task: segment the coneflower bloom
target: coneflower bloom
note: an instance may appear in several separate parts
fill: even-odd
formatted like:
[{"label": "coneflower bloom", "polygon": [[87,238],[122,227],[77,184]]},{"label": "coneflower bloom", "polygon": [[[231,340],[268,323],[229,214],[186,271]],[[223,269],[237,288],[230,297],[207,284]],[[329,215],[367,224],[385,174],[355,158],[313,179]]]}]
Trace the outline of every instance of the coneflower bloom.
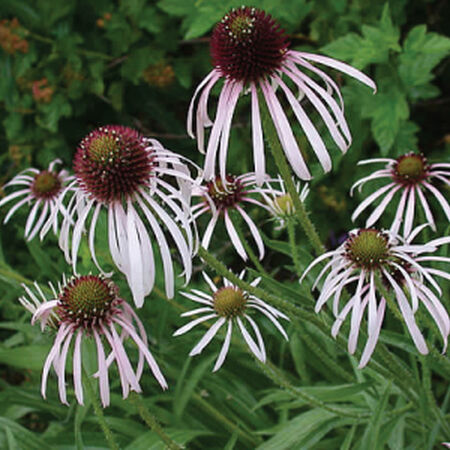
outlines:
[{"label": "coneflower bloom", "polygon": [[20,187],[20,189],[4,197],[0,202],[0,207],[13,200],[20,200],[8,211],[3,223],[7,223],[18,209],[24,205],[32,205],[25,226],[25,237],[29,242],[39,233],[41,241],[51,228],[56,235],[58,228],[59,213],[64,215],[66,211],[59,201],[59,197],[68,184],[73,180],[73,176],[70,176],[66,170],[55,170],[56,164],[61,164],[61,160],[57,159],[50,163],[47,170],[39,170],[35,168],[29,168],[14,177],[12,180],[5,184],[5,187],[14,186]]},{"label": "coneflower bloom", "polygon": [[[280,178],[272,183],[268,182],[266,184],[267,189],[261,191],[261,194],[269,208],[269,211],[274,218],[278,223],[277,229],[281,229],[285,227],[287,220],[295,214],[295,209],[293,201],[290,194],[286,190],[283,180]],[[298,196],[301,202],[304,202],[310,191],[308,184],[304,184],[302,188],[300,182],[295,183]]]},{"label": "coneflower bloom", "polygon": [[[285,32],[272,17],[260,9],[244,7],[232,10],[216,25],[211,38],[211,52],[214,68],[196,89],[189,108],[187,126],[189,135],[194,138],[194,105],[199,95],[195,116],[198,148],[203,154],[205,141],[204,128],[212,126],[206,151],[204,175],[208,181],[216,175],[215,167],[218,150],[220,174],[224,180],[226,172],[226,158],[232,119],[239,96],[243,92],[250,91],[251,99],[252,133],[254,161],[257,183],[262,184],[266,173],[263,137],[259,102],[264,99],[277,131],[282,147],[295,174],[302,179],[310,179],[311,175],[276,92],[277,87],[282,92],[304,132],[317,158],[325,171],[331,170],[332,162],[323,140],[297,97],[283,79],[287,78],[312,105],[319,114],[340,150],[345,153],[351,142],[351,135],[344,116],[343,100],[337,84],[325,73],[312,63],[318,63],[341,71],[375,89],[375,83],[361,72],[346,64],[325,56],[291,50]],[[220,79],[225,80],[219,97],[215,119],[211,120],[208,114],[208,101],[211,90]],[[319,78],[323,86],[312,78],[311,74]],[[261,99],[257,94],[261,90]]]},{"label": "coneflower bloom", "polygon": [[436,230],[434,218],[426,196],[434,196],[450,222],[450,206],[444,196],[433,183],[432,178],[450,186],[450,164],[442,163],[428,164],[427,160],[424,155],[410,152],[396,159],[386,158],[380,158],[361,161],[357,164],[386,163],[385,168],[376,171],[372,174],[357,181],[351,188],[351,195],[357,186],[360,192],[365,182],[376,179],[385,178],[390,179],[388,184],[378,189],[370,195],[357,207],[352,216],[352,220],[356,219],[366,208],[380,198],[383,198],[366,221],[366,227],[370,227],[377,222],[398,191],[400,199],[397,205],[397,209],[391,229],[397,233],[403,220],[404,232],[405,237],[412,231],[417,201],[421,204],[426,218],[432,229]]},{"label": "coneflower bloom", "polygon": [[141,307],[145,297],[153,288],[155,280],[155,263],[151,235],[155,238],[162,260],[165,279],[166,295],[171,298],[174,294],[174,270],[171,251],[166,235],[170,236],[179,251],[187,283],[191,275],[195,240],[189,213],[189,200],[192,180],[183,157],[163,148],[157,140],[144,138],[139,132],[127,127],[110,125],[96,129],[83,139],[74,157],[74,168],[76,179],[71,186],[74,193],[68,205],[68,214],[62,225],[59,241],[67,260],[72,262],[75,274],[77,256],[83,232],[88,230],[88,241],[93,260],[100,270],[95,251],[95,235],[99,217],[102,211],[106,211],[110,254],[115,264],[126,277],[137,306]]},{"label": "coneflower bloom", "polygon": [[210,243],[213,232],[220,218],[223,218],[228,235],[234,247],[243,260],[247,260],[248,257],[243,244],[230,216],[230,212],[234,210],[240,215],[247,225],[258,249],[260,260],[264,257],[265,250],[263,241],[256,225],[249,215],[244,211],[244,204],[249,203],[257,205],[263,208],[268,209],[267,205],[257,199],[264,189],[258,188],[255,184],[255,176],[252,172],[238,176],[230,175],[226,175],[226,186],[218,175],[214,181],[209,181],[202,185],[195,186],[193,190],[193,196],[197,196],[202,198],[201,202],[192,207],[193,220],[195,220],[203,214],[206,213],[212,214],[202,238],[201,244],[204,248],[208,248]]},{"label": "coneflower bloom", "polygon": [[[327,272],[315,307],[316,313],[333,297],[332,310],[336,320],[332,328],[333,338],[337,335],[343,322],[351,312],[350,331],[348,342],[348,349],[351,354],[355,352],[362,319],[367,309],[368,331],[368,338],[363,351],[359,367],[364,367],[368,362],[376,346],[385,314],[386,300],[377,290],[376,277],[380,278],[385,287],[395,299],[416,347],[420,353],[427,354],[428,350],[425,340],[415,321],[415,314],[420,304],[424,305],[435,322],[443,338],[445,352],[450,328],[449,315],[439,299],[442,292],[434,276],[450,279],[449,273],[441,270],[423,266],[422,262],[450,262],[450,258],[426,254],[435,252],[440,245],[450,242],[450,237],[436,239],[424,245],[412,245],[412,240],[426,225],[422,225],[414,230],[406,240],[391,231],[380,231],[372,228],[355,230],[349,233],[347,240],[335,250],[327,252],[315,259],[302,276],[301,281],[310,270],[319,263],[327,259],[332,258],[323,268],[314,283],[313,289],[317,286]],[[350,292],[351,297],[341,309],[340,299],[344,288]],[[431,285],[433,289],[429,288],[427,284]]]},{"label": "coneflower bloom", "polygon": [[[141,392],[139,383],[146,360],[155,377],[164,390],[168,387],[166,381],[149,349],[146,333],[142,323],[134,311],[120,295],[117,286],[109,279],[102,276],[89,275],[68,279],[64,276],[57,290],[51,285],[53,295],[51,299],[47,298],[38,285],[34,294],[31,289],[25,288],[30,301],[25,295],[19,300],[30,311],[34,310],[32,322],[40,321],[42,329],[49,324],[56,332],[55,340],[44,364],[41,385],[42,397],[46,397],[47,378],[53,364],[58,380],[59,397],[62,403],[67,404],[65,373],[66,363],[70,345],[73,341],[73,382],[76,399],[82,405],[84,398],[82,384],[82,339],[92,339],[96,342],[99,386],[101,400],[104,407],[109,406],[110,396],[108,369],[115,360],[119,374],[124,399],[128,396],[130,390]],[[124,346],[124,339],[130,339],[136,344],[139,353],[138,366],[134,370]],[[109,356],[105,356],[107,347],[111,350]]]},{"label": "coneflower bloom", "polygon": [[[218,288],[207,274],[203,272],[204,278],[213,293],[207,293],[193,288],[189,293],[181,291],[182,295],[195,302],[200,303],[201,307],[181,314],[182,318],[201,314],[202,316],[191,321],[177,330],[173,336],[182,335],[198,325],[208,320],[216,320],[213,324],[191,351],[189,356],[199,355],[214,337],[222,326],[226,326],[226,333],[224,341],[214,367],[212,371],[217,371],[222,365],[228,352],[232,335],[233,325],[238,326],[245,341],[254,355],[262,362],[266,362],[266,351],[261,332],[251,313],[257,311],[269,319],[287,341],[288,336],[279,322],[279,318],[290,320],[287,316],[258,298],[240,289],[225,278],[223,278],[223,287]],[[256,337],[256,342],[244,325],[245,320],[249,323]],[[260,281],[260,277],[249,283],[253,286],[257,286]],[[246,271],[242,271],[238,278],[243,279]]]}]

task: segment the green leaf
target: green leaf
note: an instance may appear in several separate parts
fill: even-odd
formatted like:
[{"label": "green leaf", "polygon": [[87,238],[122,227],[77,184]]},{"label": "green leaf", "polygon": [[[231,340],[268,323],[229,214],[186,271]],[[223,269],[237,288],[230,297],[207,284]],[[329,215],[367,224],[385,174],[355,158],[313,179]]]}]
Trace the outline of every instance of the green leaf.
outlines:
[{"label": "green leaf", "polygon": [[[148,432],[141,435],[127,446],[124,450],[164,450],[167,448],[158,435],[152,432]],[[189,442],[199,436],[211,434],[207,431],[201,431],[177,429],[177,430],[166,428],[164,431],[168,436],[178,444],[183,445]]]},{"label": "green leaf", "polygon": [[383,422],[384,412],[387,406],[388,400],[390,395],[391,387],[391,383],[389,382],[384,391],[383,394],[379,400],[376,408],[372,416],[368,426],[365,433],[365,440],[371,442],[372,448],[377,449],[383,447],[378,445],[380,437],[380,429]]},{"label": "green leaf", "polygon": [[0,429],[4,430],[9,429],[10,433],[14,435],[16,441],[21,444],[20,448],[31,450],[48,450],[49,446],[43,439],[36,434],[31,432],[22,426],[13,421],[9,419],[4,417],[0,417]]},{"label": "green leaf", "polygon": [[336,58],[349,61],[358,68],[362,69],[368,65],[374,63],[382,63],[388,61],[390,51],[400,52],[401,48],[398,43],[400,35],[399,29],[393,25],[390,15],[389,4],[386,3],[377,27],[366,25],[362,25],[362,37],[354,33],[350,33],[338,39],[322,48],[322,51]]},{"label": "green leaf", "polygon": [[382,155],[386,156],[392,147],[399,131],[400,127],[409,116],[409,107],[405,95],[399,89],[394,88],[385,93],[381,93],[376,96],[375,107],[371,113],[372,119],[371,127],[374,138],[379,146]]},{"label": "green leaf", "polygon": [[415,123],[411,121],[401,122],[393,147],[392,152],[388,153],[392,156],[399,156],[410,151],[418,151],[418,139],[416,135],[420,130],[419,126]]},{"label": "green leaf", "polygon": [[68,117],[72,114],[72,109],[65,96],[61,94],[57,94],[53,96],[52,101],[48,104],[40,105],[39,109],[40,113],[36,118],[37,124],[46,129],[55,133],[58,129],[58,124],[59,120],[63,117]]},{"label": "green leaf", "polygon": [[427,33],[426,25],[420,25],[413,28],[409,33],[404,42],[404,50],[400,57],[399,74],[410,96],[415,99],[424,98],[430,98],[436,94],[435,90],[430,93],[417,91],[413,88],[429,83],[434,77],[432,71],[436,65],[450,53],[450,39],[435,33]]},{"label": "green leaf", "polygon": [[0,349],[0,363],[2,363],[13,367],[38,371],[42,370],[44,362],[48,354],[51,345],[45,346],[31,345],[29,346],[18,347],[7,349]]},{"label": "green leaf", "polygon": [[314,409],[299,415],[280,427],[282,428],[270,439],[256,448],[259,450],[278,450],[299,448],[299,443],[310,433],[318,429],[324,423],[335,417],[335,414],[329,412],[321,409]]},{"label": "green leaf", "polygon": [[137,84],[143,72],[149,65],[157,63],[164,56],[162,50],[156,50],[148,46],[146,46],[135,50],[131,52],[128,58],[121,68],[121,75],[131,81],[135,84]]}]

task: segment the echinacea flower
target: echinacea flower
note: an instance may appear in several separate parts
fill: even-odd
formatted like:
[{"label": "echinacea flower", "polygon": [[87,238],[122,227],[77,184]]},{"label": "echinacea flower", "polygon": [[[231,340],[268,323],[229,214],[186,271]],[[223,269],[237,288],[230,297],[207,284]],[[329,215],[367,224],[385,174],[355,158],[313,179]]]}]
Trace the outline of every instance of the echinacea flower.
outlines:
[{"label": "echinacea flower", "polygon": [[[240,289],[225,278],[223,278],[223,287],[218,288],[207,274],[203,272],[204,278],[213,293],[207,293],[193,288],[190,293],[180,292],[183,296],[202,305],[201,307],[181,314],[182,318],[201,314],[202,316],[191,321],[177,330],[173,336],[182,335],[198,325],[208,320],[216,320],[188,355],[193,356],[201,353],[214,337],[222,326],[226,326],[226,336],[215,364],[213,371],[217,371],[222,365],[228,352],[232,335],[233,325],[238,326],[245,341],[253,354],[262,362],[266,362],[266,351],[261,332],[251,313],[258,311],[268,318],[283,336],[288,341],[288,336],[279,322],[279,318],[290,320],[287,316],[258,298]],[[256,337],[256,342],[244,325],[245,320],[249,323]],[[260,281],[260,277],[249,283],[253,286],[257,286]],[[242,271],[238,278],[243,279],[246,271]]]},{"label": "echinacea flower", "polygon": [[[435,322],[443,338],[445,353],[450,327],[450,321],[447,311],[440,301],[442,292],[434,276],[450,279],[450,275],[446,272],[438,269],[423,266],[422,262],[450,262],[450,258],[426,254],[435,252],[439,246],[450,242],[450,237],[436,239],[424,245],[412,245],[412,240],[426,225],[419,226],[405,239],[390,231],[380,231],[373,228],[354,230],[341,246],[318,257],[308,267],[302,276],[301,281],[310,270],[319,263],[327,259],[332,258],[323,268],[314,283],[313,289],[317,286],[325,274],[329,272],[322,285],[315,309],[318,313],[329,299],[333,298],[332,310],[336,319],[332,328],[332,334],[335,338],[343,322],[351,312],[350,332],[348,342],[348,349],[351,354],[355,352],[363,316],[367,309],[368,329],[368,338],[363,351],[359,367],[364,367],[368,362],[375,348],[384,318],[386,305],[386,299],[377,291],[376,280],[377,276],[390,294],[394,297],[413,340],[420,353],[427,354],[428,350],[425,340],[415,321],[415,314],[422,303]],[[341,310],[340,301],[344,288],[349,291],[351,297]],[[432,286],[435,292],[427,286],[428,282]]]},{"label": "echinacea flower", "polygon": [[183,157],[163,148],[157,140],[144,138],[139,132],[127,127],[110,125],[96,129],[83,139],[74,157],[74,168],[76,179],[72,186],[74,193],[68,205],[68,214],[62,225],[59,241],[67,260],[72,262],[75,274],[77,257],[84,228],[88,229],[88,242],[92,257],[98,268],[102,270],[97,260],[95,249],[95,237],[99,216],[104,210],[107,214],[109,249],[115,265],[126,277],[137,306],[141,307],[145,297],[153,288],[155,280],[155,265],[152,236],[159,248],[164,271],[166,294],[171,299],[174,294],[174,270],[171,251],[166,235],[170,236],[180,254],[186,282],[190,279],[192,268],[192,259],[195,243],[189,212],[190,185],[193,183]]},{"label": "echinacea flower", "polygon": [[244,204],[247,203],[255,204],[268,210],[267,206],[256,198],[254,194],[261,194],[264,188],[258,188],[255,184],[255,176],[252,172],[238,176],[230,175],[226,175],[226,186],[219,177],[200,186],[195,186],[193,190],[193,196],[198,196],[202,198],[201,202],[192,207],[193,220],[195,220],[204,213],[210,213],[211,217],[202,238],[201,245],[207,249],[210,243],[213,232],[219,219],[223,217],[227,233],[235,249],[244,261],[248,258],[242,242],[230,216],[230,212],[234,210],[240,215],[247,225],[258,249],[260,260],[264,257],[265,250],[263,241],[256,225],[249,215],[244,211]]},{"label": "echinacea flower", "polygon": [[18,209],[24,205],[32,205],[26,222],[24,235],[29,242],[39,233],[41,241],[51,228],[56,235],[58,228],[58,215],[66,213],[65,208],[60,204],[59,199],[62,192],[73,179],[66,170],[55,171],[55,166],[61,163],[61,160],[57,159],[50,163],[47,170],[39,170],[35,168],[29,168],[17,175],[4,186],[19,186],[22,188],[3,198],[0,202],[0,207],[9,202],[21,198],[8,212],[3,223],[7,223]]},{"label": "echinacea flower", "polygon": [[396,193],[400,193],[400,199],[397,205],[397,209],[391,229],[397,234],[403,220],[404,224],[404,236],[409,235],[412,230],[417,202],[421,204],[426,218],[432,229],[436,230],[434,218],[426,196],[434,196],[450,222],[450,206],[444,196],[433,183],[432,178],[450,186],[450,163],[440,163],[428,164],[427,160],[424,155],[411,152],[394,159],[388,158],[380,158],[361,161],[357,164],[386,163],[385,168],[377,171],[368,176],[357,181],[351,188],[351,195],[357,186],[359,191],[367,181],[383,178],[390,179],[389,183],[378,189],[370,195],[357,207],[352,216],[352,220],[356,219],[366,208],[380,198],[383,198],[366,221],[366,227],[370,227],[377,222],[387,207],[393,200]]},{"label": "echinacea flower", "polygon": [[[266,182],[266,189],[261,191],[261,194],[269,208],[269,211],[274,218],[278,223],[277,229],[281,229],[285,227],[287,220],[295,214],[295,209],[293,201],[290,194],[286,190],[283,180],[280,177],[272,183]],[[301,202],[304,202],[310,191],[308,184],[304,184],[302,188],[300,182],[296,182],[295,186],[298,196]]]},{"label": "echinacea flower", "polygon": [[[134,311],[120,295],[117,287],[111,280],[100,276],[88,275],[67,279],[64,275],[63,282],[58,287],[58,293],[52,285],[53,298],[49,300],[37,286],[37,295],[27,288],[27,295],[31,298],[31,302],[24,296],[19,300],[30,310],[26,303],[37,305],[32,318],[32,324],[39,320],[43,329],[51,320],[52,328],[57,330],[55,340],[44,364],[41,385],[42,396],[46,398],[47,381],[50,370],[53,364],[58,380],[59,397],[62,403],[67,404],[65,373],[66,369],[66,362],[70,346],[73,341],[73,380],[75,395],[78,402],[83,405],[82,370],[82,339],[93,339],[96,343],[100,397],[104,407],[109,406],[110,396],[108,369],[115,360],[119,374],[124,399],[128,396],[130,390],[141,392],[140,382],[146,360],[153,374],[163,389],[168,387],[166,381],[148,347],[148,342],[144,326]],[[133,368],[124,345],[125,339],[129,339],[136,344],[139,354],[137,368]],[[106,357],[106,350],[109,346],[110,354]]]},{"label": "echinacea flower", "polygon": [[[318,63],[339,70],[376,90],[374,82],[361,72],[346,64],[325,56],[291,50],[285,32],[271,16],[260,9],[244,7],[232,10],[216,25],[211,38],[211,52],[214,68],[198,86],[190,103],[187,122],[188,133],[193,139],[194,106],[198,95],[199,99],[195,114],[198,150],[204,153],[205,133],[204,128],[212,126],[206,151],[204,174],[206,181],[216,176],[215,164],[218,151],[219,166],[221,178],[225,179],[228,144],[232,119],[239,97],[243,92],[250,91],[251,99],[252,133],[254,162],[257,184],[262,185],[266,173],[263,134],[260,112],[260,100],[264,99],[278,134],[279,139],[288,160],[295,174],[302,179],[310,179],[311,175],[296,141],[287,117],[276,92],[277,88],[283,93],[323,169],[327,172],[331,170],[332,162],[323,140],[301,103],[283,79],[285,77],[297,87],[301,95],[308,99],[323,120],[331,136],[341,151],[345,152],[351,144],[351,136],[344,114],[343,100],[337,84],[324,72],[312,63]],[[224,80],[214,120],[210,119],[208,113],[208,100],[212,88],[220,79]],[[308,73],[318,77],[324,86],[313,79]]]}]

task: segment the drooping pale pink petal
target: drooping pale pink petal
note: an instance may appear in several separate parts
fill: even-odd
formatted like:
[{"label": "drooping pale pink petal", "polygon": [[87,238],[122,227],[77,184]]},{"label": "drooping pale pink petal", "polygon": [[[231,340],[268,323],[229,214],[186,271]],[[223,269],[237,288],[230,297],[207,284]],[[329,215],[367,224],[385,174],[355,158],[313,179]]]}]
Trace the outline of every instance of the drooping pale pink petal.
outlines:
[{"label": "drooping pale pink petal", "polygon": [[374,192],[363,201],[359,205],[353,213],[350,220],[354,221],[360,214],[362,212],[372,203],[378,198],[385,193],[390,189],[394,188],[395,184],[396,183],[391,183],[379,189]]},{"label": "drooping pale pink petal", "polygon": [[237,317],[237,322],[241,331],[243,337],[252,352],[261,362],[265,362],[265,359],[256,343],[255,343],[253,339],[246,329],[241,320],[240,317]]},{"label": "drooping pale pink petal", "polygon": [[193,356],[201,353],[203,350],[209,343],[223,324],[225,323],[226,319],[222,317],[214,323],[204,335],[197,344],[191,351],[188,355]]},{"label": "drooping pale pink petal", "polygon": [[178,336],[183,334],[195,327],[197,325],[211,319],[218,316],[214,313],[206,316],[205,316],[195,319],[177,330],[173,333],[173,336]]},{"label": "drooping pale pink petal", "polygon": [[263,182],[266,172],[263,135],[257,89],[254,83],[251,83],[251,95],[252,99],[251,102],[252,124],[252,140],[256,181],[256,185],[261,186]]},{"label": "drooping pale pink petal", "polygon": [[304,52],[297,52],[300,56],[307,60],[314,61],[328,66],[338,70],[354,78],[373,89],[376,93],[377,88],[373,80],[360,71],[349,65],[340,61],[327,57],[310,53]]},{"label": "drooping pale pink petal", "polygon": [[76,336],[75,340],[73,358],[73,378],[75,395],[77,400],[80,405],[84,405],[84,400],[82,382],[81,359],[81,342],[83,334],[81,329],[79,329]]},{"label": "drooping pale pink petal", "polygon": [[108,373],[103,346],[97,331],[94,328],[93,333],[96,344],[97,349],[98,371],[99,376],[100,396],[102,403],[103,407],[109,406],[110,398],[109,384]]},{"label": "drooping pale pink petal", "polygon": [[224,213],[225,226],[229,237],[238,254],[245,261],[248,259],[247,254],[241,242],[238,234],[230,218],[227,209]]},{"label": "drooping pale pink petal", "polygon": [[419,329],[416,323],[413,312],[409,304],[407,299],[402,290],[392,276],[383,268],[383,273],[393,288],[395,292],[398,304],[412,338],[416,346],[420,353],[424,354],[428,354],[428,349],[422,334]]},{"label": "drooping pale pink petal", "polygon": [[213,369],[213,372],[215,372],[220,369],[220,368],[223,364],[229,348],[231,340],[232,326],[232,321],[230,320],[229,319],[225,339],[220,352]]},{"label": "drooping pale pink petal", "polygon": [[276,129],[281,144],[288,160],[293,170],[297,176],[302,179],[307,180],[311,179],[311,175],[304,160],[286,116],[279,102],[273,89],[268,82],[260,82],[260,86],[265,98],[268,109]]}]

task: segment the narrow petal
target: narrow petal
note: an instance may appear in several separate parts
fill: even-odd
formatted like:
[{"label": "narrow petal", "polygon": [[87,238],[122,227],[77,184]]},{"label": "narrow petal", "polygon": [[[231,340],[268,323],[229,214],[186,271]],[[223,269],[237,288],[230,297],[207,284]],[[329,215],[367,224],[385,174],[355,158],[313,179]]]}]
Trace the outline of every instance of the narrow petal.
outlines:
[{"label": "narrow petal", "polygon": [[201,353],[205,347],[206,347],[216,334],[220,328],[225,322],[226,318],[222,317],[214,323],[200,340],[197,344],[191,351],[188,356],[193,356]]},{"label": "narrow petal", "polygon": [[255,84],[251,82],[251,95],[252,99],[251,102],[252,124],[252,140],[253,146],[254,164],[256,176],[256,183],[259,187],[263,183],[266,171],[262,125],[257,91]]},{"label": "narrow petal", "polygon": [[229,349],[231,339],[232,329],[232,322],[233,321],[229,320],[226,334],[225,339],[220,352],[213,369],[213,372],[215,372],[220,369],[220,368],[223,364],[225,360],[225,358]]}]

